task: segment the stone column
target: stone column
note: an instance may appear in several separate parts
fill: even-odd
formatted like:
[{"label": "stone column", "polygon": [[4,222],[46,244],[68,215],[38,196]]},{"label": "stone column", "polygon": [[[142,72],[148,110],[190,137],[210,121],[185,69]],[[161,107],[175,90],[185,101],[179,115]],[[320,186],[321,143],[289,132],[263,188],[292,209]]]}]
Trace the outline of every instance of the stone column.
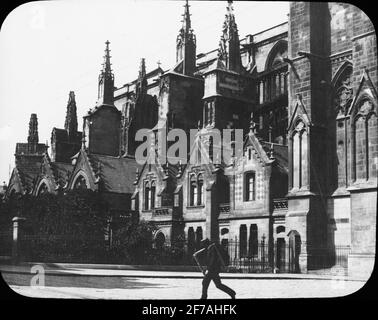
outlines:
[{"label": "stone column", "polygon": [[218,207],[217,190],[217,185],[215,184],[216,178],[215,176],[212,181],[208,183],[206,190],[207,193],[206,198],[206,229],[204,238],[208,238],[209,240],[217,242],[219,239],[219,226],[218,221],[219,211]]},{"label": "stone column", "polygon": [[17,264],[22,256],[22,247],[21,243],[22,235],[22,229],[24,222],[26,219],[22,217],[15,217],[12,219],[13,225],[13,234],[12,255],[12,262]]}]

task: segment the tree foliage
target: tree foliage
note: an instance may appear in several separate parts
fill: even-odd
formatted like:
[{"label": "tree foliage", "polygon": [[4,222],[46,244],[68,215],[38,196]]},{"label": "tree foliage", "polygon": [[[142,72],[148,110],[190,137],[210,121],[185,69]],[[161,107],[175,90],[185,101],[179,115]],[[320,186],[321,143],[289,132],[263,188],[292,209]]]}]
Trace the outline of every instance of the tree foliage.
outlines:
[{"label": "tree foliage", "polygon": [[[0,205],[0,230],[10,232],[11,235],[13,217],[17,216],[26,218],[22,229],[21,246],[25,260],[31,261],[48,262],[101,263],[142,264],[175,264],[182,260],[183,254],[183,248],[175,245],[157,248],[153,243],[153,237],[156,227],[151,223],[128,218],[121,219],[112,215],[104,195],[90,190],[74,190],[64,194],[43,194],[37,197],[29,195],[13,195]],[[11,241],[3,244],[10,246]]]}]

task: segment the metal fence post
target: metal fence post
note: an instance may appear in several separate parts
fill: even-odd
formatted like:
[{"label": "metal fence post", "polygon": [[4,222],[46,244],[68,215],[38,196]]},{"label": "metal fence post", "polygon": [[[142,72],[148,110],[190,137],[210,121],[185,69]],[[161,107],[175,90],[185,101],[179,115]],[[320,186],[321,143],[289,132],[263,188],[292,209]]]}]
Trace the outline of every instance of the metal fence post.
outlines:
[{"label": "metal fence post", "polygon": [[263,234],[262,239],[262,271],[266,270],[265,269],[265,238],[266,238],[265,234]]},{"label": "metal fence post", "polygon": [[22,239],[22,230],[23,224],[26,219],[22,217],[15,217],[12,219],[13,227],[13,233],[12,254],[12,263],[17,264],[22,256],[22,243],[21,245]]}]

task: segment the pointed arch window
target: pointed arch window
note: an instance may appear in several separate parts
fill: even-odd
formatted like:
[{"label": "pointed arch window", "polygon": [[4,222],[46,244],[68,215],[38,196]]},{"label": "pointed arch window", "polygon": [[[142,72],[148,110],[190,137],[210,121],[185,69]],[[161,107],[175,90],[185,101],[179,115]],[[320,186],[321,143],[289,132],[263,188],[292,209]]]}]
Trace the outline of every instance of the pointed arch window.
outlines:
[{"label": "pointed arch window", "polygon": [[304,123],[300,120],[299,120],[293,131],[292,136],[292,187],[299,189],[308,185],[308,153],[307,155],[308,137],[306,127]]},{"label": "pointed arch window", "polygon": [[195,206],[197,203],[198,190],[197,185],[197,180],[195,175],[194,174],[190,176],[190,206]]},{"label": "pointed arch window", "polygon": [[245,174],[245,201],[254,201],[255,199],[255,172],[251,171]]},{"label": "pointed arch window", "polygon": [[145,210],[149,210],[150,208],[151,190],[150,182],[148,180],[146,183],[145,181],[144,192],[144,208]]},{"label": "pointed arch window", "polygon": [[197,203],[198,205],[202,205],[203,203],[203,176],[204,175],[200,174],[198,176],[198,198]]},{"label": "pointed arch window", "polygon": [[80,190],[86,189],[88,188],[86,180],[81,174],[76,180],[74,184],[73,190],[74,189],[82,189]]},{"label": "pointed arch window", "polygon": [[378,121],[377,116],[376,114],[372,114],[368,117],[367,122],[367,137],[368,145],[367,149],[368,153],[368,178],[377,178],[378,166]]},{"label": "pointed arch window", "polygon": [[43,182],[40,186],[38,190],[37,195],[39,195],[43,194],[48,193],[48,188],[46,184],[46,183]]},{"label": "pointed arch window", "polygon": [[287,41],[279,40],[274,46],[271,50],[266,61],[265,68],[266,75],[262,78],[260,83],[256,84],[259,86],[259,103],[262,104],[275,98],[287,92],[287,82],[286,78],[287,68],[287,64],[285,60],[288,54],[288,45]]},{"label": "pointed arch window", "polygon": [[247,255],[247,227],[245,224],[241,224],[239,228],[239,237],[240,241],[239,242],[239,248],[240,258],[246,257]]},{"label": "pointed arch window", "polygon": [[200,206],[204,204],[204,180],[203,175],[202,173],[196,174],[194,173],[190,175],[189,182],[189,205],[192,206]]},{"label": "pointed arch window", "polygon": [[352,131],[354,148],[353,149],[353,181],[364,181],[377,178],[378,154],[378,136],[377,131],[378,125],[377,118],[376,105],[368,98],[362,100],[359,104],[353,120]]},{"label": "pointed arch window", "polygon": [[347,117],[353,97],[353,89],[351,81],[353,69],[352,65],[349,63],[344,63],[336,74],[333,86],[335,89],[333,95],[334,113],[329,125],[333,136],[333,140],[331,140],[332,146],[336,151],[337,156],[333,164],[333,168],[335,183],[339,187],[344,187],[348,185],[348,173],[350,170],[350,127],[349,120]]},{"label": "pointed arch window", "polygon": [[251,224],[250,226],[249,245],[249,256],[257,255],[258,251],[258,229],[257,224]]},{"label": "pointed arch window", "polygon": [[151,183],[151,197],[150,201],[151,205],[151,209],[154,209],[155,208],[155,204],[156,188],[156,183],[157,182],[153,181]]}]

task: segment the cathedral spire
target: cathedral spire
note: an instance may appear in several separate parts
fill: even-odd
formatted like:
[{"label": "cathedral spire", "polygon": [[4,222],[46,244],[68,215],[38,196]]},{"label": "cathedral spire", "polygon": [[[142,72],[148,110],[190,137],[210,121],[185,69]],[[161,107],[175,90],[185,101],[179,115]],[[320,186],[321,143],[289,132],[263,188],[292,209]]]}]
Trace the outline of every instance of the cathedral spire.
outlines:
[{"label": "cathedral spire", "polygon": [[38,133],[38,124],[37,115],[33,113],[30,118],[29,125],[28,144],[28,149],[30,153],[35,153],[36,151],[39,140]]},{"label": "cathedral spire", "polygon": [[192,29],[191,24],[188,0],[185,0],[184,11],[182,23],[182,26],[179,32],[176,42],[176,63],[180,63],[182,60],[182,73],[186,75],[193,75],[195,70],[196,54],[196,39]]},{"label": "cathedral spire", "polygon": [[104,59],[103,67],[99,76],[98,97],[98,105],[105,104],[113,105],[114,95],[114,76],[111,69],[110,57],[109,41],[104,42],[106,45]]},{"label": "cathedral spire", "polygon": [[218,52],[218,59],[222,61],[227,69],[237,72],[241,71],[242,63],[241,65],[240,46],[239,37],[232,4],[232,1],[228,1],[227,12],[225,16],[225,20],[223,24],[223,28],[220,42]]},{"label": "cathedral spire", "polygon": [[105,43],[106,45],[104,59],[103,68],[102,73],[105,74],[111,74],[112,69],[111,71],[110,55],[110,51],[109,46],[110,42],[107,40]]},{"label": "cathedral spire", "polygon": [[140,64],[139,75],[138,79],[140,80],[144,78],[146,75],[145,59],[146,58],[142,58]]},{"label": "cathedral spire", "polygon": [[138,79],[136,85],[136,92],[137,96],[141,94],[143,94],[147,93],[147,84],[146,73],[145,58],[142,58],[140,64]]},{"label": "cathedral spire", "polygon": [[191,22],[190,18],[189,7],[188,0],[186,0],[186,2],[184,6],[185,10],[184,8],[183,22],[183,26],[182,29],[184,29],[186,34],[190,34],[189,33],[191,29]]},{"label": "cathedral spire", "polygon": [[70,91],[67,106],[66,116],[65,123],[65,130],[67,131],[69,138],[74,137],[76,136],[78,126],[77,119],[77,111],[75,97],[74,91]]}]

